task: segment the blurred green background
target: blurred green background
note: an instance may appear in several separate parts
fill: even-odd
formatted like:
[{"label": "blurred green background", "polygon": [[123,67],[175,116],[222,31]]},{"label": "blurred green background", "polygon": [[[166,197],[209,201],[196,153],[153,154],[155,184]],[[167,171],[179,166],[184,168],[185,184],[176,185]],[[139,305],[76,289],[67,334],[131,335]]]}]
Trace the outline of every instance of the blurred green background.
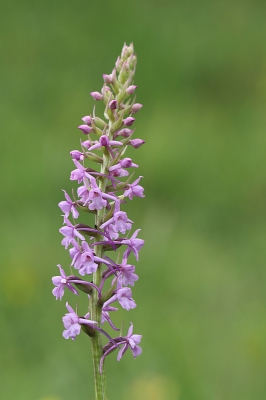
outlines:
[{"label": "blurred green background", "polygon": [[[136,136],[146,140],[145,146],[128,153],[139,166],[139,174],[144,175],[145,199],[136,199],[127,206],[128,214],[142,230],[140,237],[146,240],[137,268],[140,279],[132,290],[138,307],[130,312],[121,312],[116,318],[117,323],[124,318],[126,327],[133,320],[135,333],[143,334],[143,354],[134,361],[130,352],[117,364],[115,352],[106,359],[108,400],[264,400],[266,396],[266,270],[266,169],[265,156],[266,96],[265,1],[251,0],[214,2],[209,0],[170,1],[148,0],[123,1],[47,0],[4,0],[0,5],[1,97],[1,219],[0,368],[1,400],[65,400],[94,398],[90,343],[84,334],[72,342],[62,339],[62,316],[65,312],[65,301],[75,304],[76,298],[69,292],[60,303],[52,295],[51,276],[57,274],[56,264],[69,265],[68,253],[60,244],[62,237],[58,231],[62,223],[57,203],[63,199],[62,189],[72,190],[69,175],[73,165],[68,152],[79,147],[80,134],[77,129],[82,117],[91,112],[94,102],[88,93],[101,89],[103,73],[110,73],[125,41],[134,43],[138,57],[137,78],[137,100],[145,106],[136,116]],[[80,295],[81,308],[86,308],[86,299]]]}]

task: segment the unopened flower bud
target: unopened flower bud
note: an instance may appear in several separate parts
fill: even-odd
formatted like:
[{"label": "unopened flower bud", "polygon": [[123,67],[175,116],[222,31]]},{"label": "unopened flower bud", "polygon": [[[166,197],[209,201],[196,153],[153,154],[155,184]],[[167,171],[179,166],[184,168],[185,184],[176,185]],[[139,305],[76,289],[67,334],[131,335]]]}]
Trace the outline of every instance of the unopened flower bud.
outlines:
[{"label": "unopened flower bud", "polygon": [[121,57],[123,60],[128,59],[132,57],[134,52],[133,43],[131,43],[128,47],[125,43],[122,50]]},{"label": "unopened flower bud", "polygon": [[92,143],[95,143],[88,140],[87,140],[83,142],[81,142],[81,145],[87,149],[89,149],[92,145]]},{"label": "unopened flower bud", "polygon": [[143,106],[143,105],[139,103],[135,103],[132,107],[131,111],[133,114],[138,112]]},{"label": "unopened flower bud", "polygon": [[112,82],[112,75],[110,74],[111,75],[103,74],[103,79],[106,84],[111,84]]},{"label": "unopened flower bud", "polygon": [[113,69],[112,73],[110,75],[104,74],[103,75],[104,82],[108,85],[109,84],[114,84],[116,80],[116,69]]},{"label": "unopened flower bud", "polygon": [[77,129],[79,129],[85,134],[90,134],[88,133],[92,132],[93,129],[89,126],[87,125],[81,125],[77,127],[79,128]]},{"label": "unopened flower bud", "polygon": [[85,124],[90,125],[91,125],[91,117],[90,116],[86,116],[82,118],[82,122],[83,120]]},{"label": "unopened flower bud", "polygon": [[134,123],[135,119],[134,117],[127,117],[127,118],[123,120],[123,124],[127,126],[130,126]]},{"label": "unopened flower bud", "polygon": [[137,87],[136,85],[131,85],[126,89],[126,93],[129,94],[133,94],[135,91]]},{"label": "unopened flower bud", "polygon": [[122,49],[121,57],[124,58],[126,58],[128,55],[129,45],[128,47],[125,43]]},{"label": "unopened flower bud", "polygon": [[132,42],[128,47],[128,54],[129,56],[133,55],[134,51],[134,47]]},{"label": "unopened flower bud", "polygon": [[115,64],[116,68],[118,71],[119,72],[121,68],[122,65],[120,56],[119,55]]},{"label": "unopened flower bud", "polygon": [[117,100],[112,100],[111,102],[110,100],[109,107],[111,110],[117,109],[118,105],[118,104]]},{"label": "unopened flower bud", "polygon": [[135,55],[133,54],[132,54],[129,60],[129,65],[132,70],[134,70],[134,69],[136,66],[137,59]]},{"label": "unopened flower bud", "polygon": [[71,157],[74,159],[75,159],[79,161],[79,160],[83,160],[84,158],[84,154],[81,152],[77,150],[74,150],[70,152]]},{"label": "unopened flower bud", "polygon": [[104,103],[106,104],[107,102],[111,100],[112,92],[111,94],[111,89],[105,84],[104,84],[101,90]]},{"label": "unopened flower bud", "polygon": [[97,92],[92,92],[90,93],[94,100],[98,101],[102,99],[102,97],[103,97],[101,93]]},{"label": "unopened flower bud", "polygon": [[115,137],[119,136],[128,137],[135,131],[128,128],[123,128],[122,130],[118,131],[115,133]]},{"label": "unopened flower bud", "polygon": [[125,83],[129,76],[130,67],[128,62],[126,61],[124,62],[119,75],[119,81],[123,84]]},{"label": "unopened flower bud", "polygon": [[134,140],[130,140],[129,143],[129,144],[135,148],[138,148],[145,143],[145,141],[141,139],[132,139]]},{"label": "unopened flower bud", "polygon": [[120,163],[121,167],[123,168],[138,167],[138,165],[132,162],[133,161],[129,158],[125,158],[121,160]]}]

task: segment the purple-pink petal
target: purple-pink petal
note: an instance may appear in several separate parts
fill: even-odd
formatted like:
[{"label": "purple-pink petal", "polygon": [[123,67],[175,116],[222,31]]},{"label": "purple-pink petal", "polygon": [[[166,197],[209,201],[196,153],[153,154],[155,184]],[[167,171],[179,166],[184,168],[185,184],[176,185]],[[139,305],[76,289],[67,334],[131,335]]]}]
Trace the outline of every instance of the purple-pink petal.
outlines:
[{"label": "purple-pink petal", "polygon": [[135,302],[131,297],[132,294],[131,289],[127,288],[122,288],[117,291],[117,299],[120,304],[124,309],[128,310],[136,307],[136,303]]},{"label": "purple-pink petal", "polygon": [[67,339],[72,338],[70,339],[74,340],[76,336],[80,334],[81,326],[77,323],[73,324],[68,328],[69,329],[64,330],[62,334],[65,339]]},{"label": "purple-pink petal", "polygon": [[59,286],[61,284],[62,276],[53,276],[52,278],[52,282],[55,286]]},{"label": "purple-pink petal", "polygon": [[64,285],[59,285],[52,290],[52,294],[56,297],[56,301],[59,298],[61,300],[64,294]]},{"label": "purple-pink petal", "polygon": [[66,217],[69,216],[71,208],[72,207],[71,204],[70,204],[66,201],[61,201],[58,205],[62,211],[63,212],[66,214]]},{"label": "purple-pink petal", "polygon": [[132,335],[133,331],[133,324],[131,321],[130,326],[128,330],[127,337],[130,337]]},{"label": "purple-pink petal", "polygon": [[129,345],[127,344],[129,343],[125,343],[119,351],[118,353],[117,360],[118,361],[120,361],[122,357],[125,353]]},{"label": "purple-pink petal", "polygon": [[131,347],[131,350],[134,357],[135,358],[141,354],[142,353],[142,349],[141,347],[136,345],[135,347]]}]

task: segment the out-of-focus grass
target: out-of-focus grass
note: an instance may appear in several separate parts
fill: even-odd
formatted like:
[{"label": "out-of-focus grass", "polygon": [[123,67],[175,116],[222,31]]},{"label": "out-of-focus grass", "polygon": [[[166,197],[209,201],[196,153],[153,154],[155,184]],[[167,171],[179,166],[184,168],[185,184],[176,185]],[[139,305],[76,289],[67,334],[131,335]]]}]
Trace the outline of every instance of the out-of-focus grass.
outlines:
[{"label": "out-of-focus grass", "polygon": [[[101,89],[101,74],[110,72],[124,41],[134,41],[139,61],[136,79],[138,101],[145,104],[137,116],[135,135],[148,141],[144,147],[129,153],[140,166],[146,197],[129,203],[127,209],[146,242],[136,266],[140,279],[132,290],[138,307],[129,313],[123,312],[116,316],[116,321],[134,322],[135,332],[143,334],[143,354],[134,361],[130,353],[118,364],[114,353],[106,360],[108,399],[199,400],[260,400],[265,399],[266,345],[265,298],[266,219],[265,114],[266,93],[265,20],[265,3],[251,0],[218,2],[204,1],[173,2],[145,1],[125,2],[45,1],[35,2],[14,0],[1,4],[1,147],[1,243],[0,344],[1,399],[7,400],[69,400],[75,398],[94,398],[89,340],[82,334],[75,342],[63,341],[61,317],[65,312],[64,301],[56,303],[51,294],[51,276],[57,273],[56,264],[68,265],[68,255],[60,245],[61,216],[56,204],[62,200],[61,188],[72,190],[68,179],[72,164],[68,152],[78,146],[80,136],[77,130],[80,118],[92,110],[93,104],[88,92]],[[77,300],[69,293],[65,297],[73,306]]]}]

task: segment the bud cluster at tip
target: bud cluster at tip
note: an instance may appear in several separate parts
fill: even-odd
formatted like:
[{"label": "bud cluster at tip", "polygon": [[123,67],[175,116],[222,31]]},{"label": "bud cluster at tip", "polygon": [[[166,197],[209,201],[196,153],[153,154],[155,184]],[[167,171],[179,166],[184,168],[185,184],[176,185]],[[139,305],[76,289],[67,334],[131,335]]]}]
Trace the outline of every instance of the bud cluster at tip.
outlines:
[{"label": "bud cluster at tip", "polygon": [[[105,107],[103,118],[97,117],[94,110],[92,114],[82,118],[83,123],[77,128],[87,137],[81,144],[81,148],[70,152],[75,168],[71,171],[70,180],[79,183],[77,191],[72,193],[72,197],[64,190],[65,200],[60,202],[59,206],[63,213],[63,225],[59,231],[64,237],[61,243],[69,251],[71,275],[67,275],[63,268],[58,264],[59,274],[51,279],[54,285],[53,296],[61,300],[66,288],[76,295],[81,292],[89,298],[89,313],[80,318],[67,302],[68,313],[63,317],[64,330],[63,335],[66,339],[70,338],[74,339],[82,330],[92,338],[97,330],[109,340],[103,348],[99,368],[101,373],[105,357],[118,348],[118,361],[129,347],[135,357],[141,353],[140,343],[141,335],[133,335],[133,325],[131,324],[127,335],[111,338],[101,326],[107,322],[115,332],[119,330],[114,324],[109,313],[119,309],[112,304],[117,302],[122,308],[129,310],[136,307],[131,288],[138,279],[134,266],[127,262],[131,252],[137,260],[144,241],[138,237],[139,229],[130,234],[134,222],[129,218],[123,209],[127,199],[131,200],[135,197],[144,197],[144,190],[140,183],[141,176],[133,180],[133,172],[139,166],[124,155],[128,145],[136,149],[146,142],[140,138],[132,138],[134,132],[135,114],[142,108],[142,104],[135,102],[135,92],[137,88],[133,81],[136,68],[136,59],[133,44],[124,46],[111,74],[103,74],[103,86],[101,91],[90,92],[94,101],[102,101]],[[100,319],[95,318],[95,308],[100,309]],[[77,221],[81,214],[85,217],[82,223]],[[76,270],[77,275],[73,275],[72,270]]]}]

